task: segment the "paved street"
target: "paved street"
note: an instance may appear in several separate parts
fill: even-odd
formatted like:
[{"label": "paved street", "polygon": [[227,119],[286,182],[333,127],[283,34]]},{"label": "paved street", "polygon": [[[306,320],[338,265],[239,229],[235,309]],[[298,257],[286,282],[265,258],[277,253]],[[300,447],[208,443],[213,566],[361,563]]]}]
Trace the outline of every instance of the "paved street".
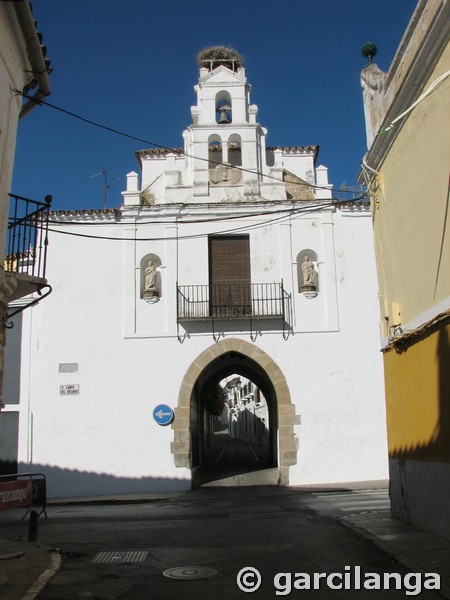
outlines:
[{"label": "paved street", "polygon": [[214,485],[219,480],[221,486],[228,485],[234,486],[247,477],[253,485],[276,485],[279,475],[277,468],[270,468],[270,452],[268,447],[254,445],[244,441],[230,438],[226,431],[217,431],[213,437],[213,442],[209,448],[205,449],[204,464],[196,472],[194,478],[194,486]]},{"label": "paved street", "polygon": [[[313,588],[313,573],[339,573],[343,575],[331,581],[336,585],[348,581],[350,587],[354,587],[356,565],[360,568],[362,583],[367,573],[399,573],[403,584],[406,571],[388,554],[379,549],[374,543],[341,524],[336,518],[337,514],[352,513],[358,516],[358,501],[363,513],[367,494],[373,504],[371,510],[383,510],[386,494],[384,490],[359,494],[310,493],[288,488],[261,488],[207,488],[146,503],[98,505],[79,504],[48,507],[49,518],[40,522],[39,542],[60,550],[63,557],[62,567],[39,596],[43,600],[74,600],[79,598],[140,600],[145,599],[184,600],[210,598],[217,600],[233,597],[249,597],[237,587],[237,575],[243,567],[254,567],[261,573],[262,583],[254,598],[263,599],[286,595],[317,598],[373,598],[380,594],[387,598],[405,598],[405,589],[377,591],[369,589],[330,589],[325,579],[319,580],[320,589],[294,589],[295,573],[309,574]],[[168,578],[162,574],[168,569],[188,566],[213,568],[217,572],[204,579],[183,580]],[[13,535],[20,527],[10,519],[3,526],[3,534]],[[420,598],[440,598],[436,592],[424,591]],[[284,576],[274,580],[277,573],[293,573],[292,578]],[[188,577],[194,575],[194,569],[184,569]],[[304,577],[300,584],[306,586]]]}]

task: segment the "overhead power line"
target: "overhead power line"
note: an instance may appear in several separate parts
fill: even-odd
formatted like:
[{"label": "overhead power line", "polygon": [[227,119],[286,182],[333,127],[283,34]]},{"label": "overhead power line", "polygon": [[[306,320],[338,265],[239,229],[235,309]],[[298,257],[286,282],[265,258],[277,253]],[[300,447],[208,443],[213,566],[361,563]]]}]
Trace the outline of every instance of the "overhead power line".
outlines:
[{"label": "overhead power line", "polygon": [[[289,208],[278,208],[271,210],[266,209],[256,212],[248,212],[209,217],[201,219],[190,219],[181,220],[179,216],[176,223],[183,224],[194,224],[209,223],[242,219],[260,216],[290,212],[293,210],[300,211],[304,209],[310,209],[310,207],[293,207]],[[78,222],[77,225],[80,226],[92,227],[109,225],[118,226],[122,224],[120,221],[106,222],[96,221],[98,222]],[[172,224],[175,220],[173,219],[160,219],[140,221],[138,225],[149,225]],[[351,200],[346,200],[341,202],[337,202],[337,204],[357,203],[368,198],[366,194],[363,194],[358,197]],[[64,221],[53,219],[48,219],[49,224],[62,224]],[[323,205],[314,204],[316,208]],[[333,199],[333,204],[337,201]]]},{"label": "overhead power line", "polygon": [[[105,130],[117,135],[140,142],[179,155],[194,159],[213,163],[219,165],[223,165],[229,167],[229,165],[223,162],[210,160],[209,158],[199,157],[186,152],[184,150],[171,148],[155,142],[151,141],[103,124],[56,105],[44,100],[38,100],[14,88],[13,92],[34,102],[39,105],[44,105],[55,110],[81,121],[89,125]],[[279,182],[278,178],[272,175],[263,173],[260,171],[255,171],[239,166],[233,165],[233,168]],[[310,188],[332,190],[329,186],[322,186],[306,182],[296,182],[297,185],[303,185]],[[335,190],[341,193],[353,193],[352,190]]]},{"label": "overhead power line", "polygon": [[[214,235],[220,235],[238,232],[245,230],[256,229],[282,220],[294,216],[310,212],[317,212],[324,208],[328,208],[336,204],[333,202],[329,202],[319,205],[321,206],[294,208],[284,211],[286,214],[257,223],[244,225],[239,227],[218,231],[214,231]],[[49,227],[48,230],[59,234],[85,238],[113,241],[142,241],[146,242],[151,241],[167,241],[189,239],[193,239],[205,237],[210,234],[204,232],[184,236],[158,237],[140,238],[130,237],[126,238],[109,236],[93,235],[62,230]],[[191,222],[186,223],[178,222],[178,224],[190,224]],[[67,223],[61,222],[61,226]],[[263,213],[258,213],[259,217]],[[175,218],[172,222],[175,223]]]}]

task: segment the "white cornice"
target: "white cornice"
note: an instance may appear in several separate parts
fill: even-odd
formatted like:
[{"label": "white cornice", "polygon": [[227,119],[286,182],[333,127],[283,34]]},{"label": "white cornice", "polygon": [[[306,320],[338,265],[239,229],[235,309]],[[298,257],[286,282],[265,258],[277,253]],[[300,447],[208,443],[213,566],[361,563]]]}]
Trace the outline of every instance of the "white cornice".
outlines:
[{"label": "white cornice", "polygon": [[164,204],[141,207],[121,207],[123,221],[127,222],[131,219],[148,220],[156,221],[160,219],[171,219],[187,224],[190,219],[194,222],[198,219],[204,217],[210,219],[219,218],[226,218],[232,216],[237,218],[242,217],[263,216],[266,211],[269,215],[275,211],[284,211],[297,210],[301,208],[307,209],[308,213],[316,211],[334,211],[335,207],[330,205],[330,201],[306,201],[286,202],[261,200],[257,202],[226,203],[192,204]]},{"label": "white cornice", "polygon": [[51,226],[57,223],[96,221],[115,222],[119,220],[121,216],[119,209],[87,209],[85,210],[73,210],[51,211],[49,214],[49,224]]}]

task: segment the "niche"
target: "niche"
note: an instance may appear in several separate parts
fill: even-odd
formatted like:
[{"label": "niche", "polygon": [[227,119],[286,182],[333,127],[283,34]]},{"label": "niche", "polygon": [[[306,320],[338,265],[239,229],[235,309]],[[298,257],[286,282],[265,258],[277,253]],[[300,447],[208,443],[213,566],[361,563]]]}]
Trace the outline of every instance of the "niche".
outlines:
[{"label": "niche", "polygon": [[149,303],[153,303],[158,302],[162,294],[162,287],[160,267],[161,267],[161,259],[155,254],[146,254],[141,260],[140,265],[140,297]]},{"label": "niche", "polygon": [[297,256],[297,269],[298,291],[308,297],[315,297],[319,290],[319,275],[317,270],[318,260],[317,254],[313,250],[307,249],[303,249]]},{"label": "niche", "polygon": [[241,138],[238,134],[234,134],[229,137],[228,143],[228,161],[231,166],[242,166]]},{"label": "niche", "polygon": [[208,151],[209,169],[213,169],[219,166],[223,162],[222,143],[220,136],[214,134],[209,137],[208,142]]},{"label": "niche", "polygon": [[216,96],[215,102],[216,112],[216,123],[221,124],[228,124],[232,122],[232,106],[231,97],[229,93],[225,91],[220,91]]}]

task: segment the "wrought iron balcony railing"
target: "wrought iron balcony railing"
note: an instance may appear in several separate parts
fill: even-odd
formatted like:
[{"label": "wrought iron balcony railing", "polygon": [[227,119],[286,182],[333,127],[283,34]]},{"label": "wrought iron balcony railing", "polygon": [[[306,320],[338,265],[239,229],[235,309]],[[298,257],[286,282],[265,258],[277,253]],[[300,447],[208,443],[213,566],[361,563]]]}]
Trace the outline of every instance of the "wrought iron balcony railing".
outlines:
[{"label": "wrought iron balcony railing", "polygon": [[219,319],[252,318],[278,318],[286,320],[289,310],[289,296],[284,289],[282,283],[235,283],[204,285],[197,285],[177,286],[177,311],[178,321],[183,321],[212,318]]},{"label": "wrought iron balcony railing", "polygon": [[45,202],[41,202],[10,194],[11,198],[7,231],[7,244],[4,262],[4,268],[6,272],[29,275],[34,278],[45,280],[48,241],[47,237],[49,213],[52,197],[46,195]]}]

